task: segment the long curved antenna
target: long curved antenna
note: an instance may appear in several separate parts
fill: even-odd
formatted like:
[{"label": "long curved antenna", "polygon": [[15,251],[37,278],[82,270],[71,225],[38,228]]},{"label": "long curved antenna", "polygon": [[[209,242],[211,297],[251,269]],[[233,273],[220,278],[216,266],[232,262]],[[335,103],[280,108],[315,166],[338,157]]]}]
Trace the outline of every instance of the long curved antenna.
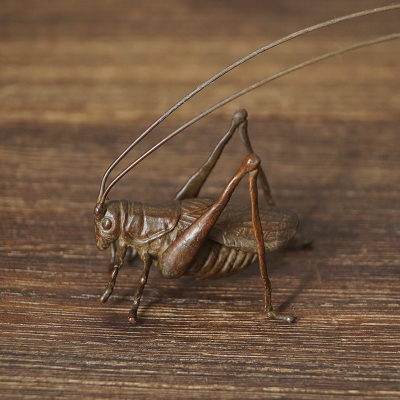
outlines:
[{"label": "long curved antenna", "polygon": [[113,186],[133,168],[145,158],[179,133],[188,127],[212,112],[226,104],[243,95],[265,84],[297,70],[313,64],[353,50],[396,39],[400,39],[400,33],[393,34],[362,42],[333,51],[311,59],[279,72],[248,87],[230,96],[207,109],[163,139],[134,161],[113,180],[107,187],[99,198],[98,207],[100,207],[104,202],[107,195]]},{"label": "long curved antenna", "polygon": [[104,174],[101,185],[98,200],[103,197],[106,182],[110,174],[115,167],[126,155],[138,143],[159,124],[182,105],[191,98],[206,87],[233,69],[247,61],[266,51],[283,43],[313,31],[341,22],[368,15],[400,8],[400,3],[363,11],[343,16],[321,23],[312,26],[301,30],[284,37],[276,41],[253,52],[232,64],[215,75],[203,83],[183,98],[166,112],[159,118],[129,146],[125,150],[111,165]]}]

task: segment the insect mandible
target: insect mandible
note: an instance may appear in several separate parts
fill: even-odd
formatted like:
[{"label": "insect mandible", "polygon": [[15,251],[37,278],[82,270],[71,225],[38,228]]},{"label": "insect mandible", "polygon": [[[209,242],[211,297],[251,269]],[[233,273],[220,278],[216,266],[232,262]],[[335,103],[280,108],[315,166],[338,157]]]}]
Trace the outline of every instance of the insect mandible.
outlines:
[{"label": "insect mandible", "polygon": [[[129,146],[108,169],[103,178],[94,214],[94,223],[96,244],[99,250],[111,249],[111,260],[112,272],[104,294],[99,298],[102,303],[106,302],[112,293],[120,269],[126,256],[132,257],[139,255],[144,264],[129,316],[129,322],[137,322],[138,307],[153,263],[164,278],[178,278],[184,275],[197,279],[213,279],[228,276],[247,267],[258,258],[261,276],[264,286],[264,313],[268,319],[294,322],[297,316],[274,311],[271,299],[271,287],[264,253],[281,248],[294,237],[298,226],[298,219],[296,213],[277,208],[272,197],[267,179],[260,164],[260,160],[253,150],[247,130],[247,111],[239,110],[234,114],[228,131],[215,148],[206,162],[188,181],[171,201],[158,204],[146,204],[124,200],[109,200],[107,196],[113,186],[141,161],[166,142],[197,121],[223,105],[277,78],[314,63],[355,49],[386,41],[400,38],[398,33],[363,42],[328,53],[304,62],[256,83],[209,108],[159,142],[127,167],[106,188],[106,182],[112,170],[133,147],[175,110],[201,90],[232,69],[263,52],[284,42],[309,32],[346,20],[400,7],[400,5],[393,5],[344,16],[307,28],[285,37],[248,55],[217,74],[191,92],[164,114]],[[217,199],[199,198],[198,194],[217,162],[224,148],[237,129],[247,152],[237,172],[229,181]],[[248,179],[251,208],[247,209],[229,204],[230,197],[239,183],[246,175]],[[260,210],[258,204],[257,179],[267,202],[267,207]],[[296,235],[296,246],[309,246],[309,242]]]}]

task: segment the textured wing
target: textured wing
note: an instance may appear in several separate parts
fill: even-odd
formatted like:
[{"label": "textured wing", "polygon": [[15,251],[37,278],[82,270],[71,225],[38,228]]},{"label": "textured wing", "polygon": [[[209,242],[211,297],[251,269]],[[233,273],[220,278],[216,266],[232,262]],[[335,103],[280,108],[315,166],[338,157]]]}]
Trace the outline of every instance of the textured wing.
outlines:
[{"label": "textured wing", "polygon": [[[228,247],[235,247],[247,252],[257,253],[257,246],[252,225],[250,209],[228,204],[225,209],[217,221],[210,233],[210,238]],[[263,230],[264,243],[266,251],[272,251],[282,247],[293,237],[297,230],[298,224],[298,216],[293,212],[274,207],[270,207],[265,209],[260,209],[260,217]],[[181,202],[182,212],[182,216],[188,223],[192,223],[205,212],[210,208],[214,201],[213,199],[203,198],[185,200]]]},{"label": "textured wing", "polygon": [[[228,206],[221,215],[210,234],[210,238],[229,247],[235,247],[240,248],[244,251],[253,252],[257,252],[257,244],[255,238],[251,220],[251,210],[233,206]],[[260,216],[263,232],[264,242],[266,251],[272,251],[281,248],[293,237],[297,230],[298,224],[298,218],[296,214],[290,211],[272,207],[260,210]]]}]

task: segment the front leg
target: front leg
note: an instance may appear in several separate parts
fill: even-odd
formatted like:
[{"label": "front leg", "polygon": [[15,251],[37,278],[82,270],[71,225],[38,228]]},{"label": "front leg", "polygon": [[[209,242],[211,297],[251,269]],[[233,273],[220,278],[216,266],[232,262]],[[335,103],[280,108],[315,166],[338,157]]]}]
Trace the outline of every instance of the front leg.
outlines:
[{"label": "front leg", "polygon": [[110,246],[111,253],[110,254],[110,258],[108,266],[108,270],[111,271],[113,270],[114,266],[116,263],[116,245],[114,241]]},{"label": "front leg", "polygon": [[[111,255],[110,253],[110,258],[108,266],[108,271],[112,271],[117,262],[117,253],[116,246],[115,242],[110,245]],[[135,259],[137,255],[137,251],[133,248],[129,247],[126,252],[125,259],[129,263],[133,262]]]},{"label": "front leg", "polygon": [[115,261],[114,266],[111,273],[110,279],[107,285],[106,289],[104,293],[100,298],[100,302],[105,303],[111,295],[114,288],[117,276],[120,268],[122,267],[124,258],[127,251],[127,246],[124,244],[120,244],[115,254]]}]

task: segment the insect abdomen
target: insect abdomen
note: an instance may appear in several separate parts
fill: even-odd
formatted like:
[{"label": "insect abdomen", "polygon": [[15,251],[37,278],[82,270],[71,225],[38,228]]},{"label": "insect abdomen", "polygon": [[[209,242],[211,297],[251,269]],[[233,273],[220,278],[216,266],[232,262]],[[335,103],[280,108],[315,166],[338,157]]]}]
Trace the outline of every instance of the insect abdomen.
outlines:
[{"label": "insect abdomen", "polygon": [[256,260],[257,254],[245,252],[236,248],[231,248],[209,239],[205,244],[184,274],[192,278],[199,279],[215,279],[222,278],[242,270],[247,267]]}]

